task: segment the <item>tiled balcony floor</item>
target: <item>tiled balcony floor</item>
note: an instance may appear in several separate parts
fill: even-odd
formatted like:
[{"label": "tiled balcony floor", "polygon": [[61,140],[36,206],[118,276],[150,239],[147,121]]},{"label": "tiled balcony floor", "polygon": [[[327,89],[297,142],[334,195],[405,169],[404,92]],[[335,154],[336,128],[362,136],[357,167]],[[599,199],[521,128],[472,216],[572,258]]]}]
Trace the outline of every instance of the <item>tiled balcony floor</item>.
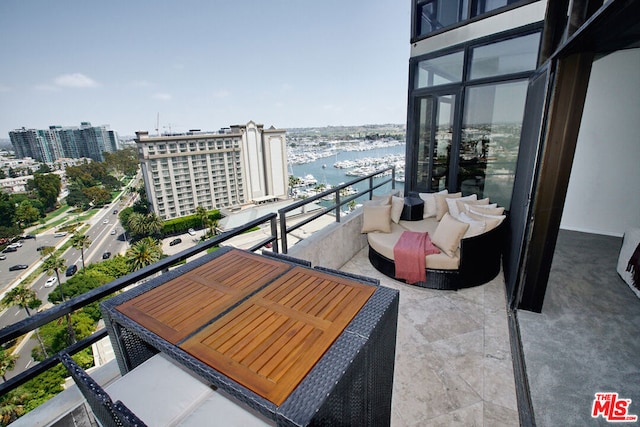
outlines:
[{"label": "tiled balcony floor", "polygon": [[456,291],[441,291],[414,287],[388,278],[373,268],[366,257],[369,249],[365,248],[340,269],[344,271],[376,278],[384,285],[400,290],[400,298],[391,426],[519,426],[506,311],[504,281],[501,274],[491,282],[478,287]]}]

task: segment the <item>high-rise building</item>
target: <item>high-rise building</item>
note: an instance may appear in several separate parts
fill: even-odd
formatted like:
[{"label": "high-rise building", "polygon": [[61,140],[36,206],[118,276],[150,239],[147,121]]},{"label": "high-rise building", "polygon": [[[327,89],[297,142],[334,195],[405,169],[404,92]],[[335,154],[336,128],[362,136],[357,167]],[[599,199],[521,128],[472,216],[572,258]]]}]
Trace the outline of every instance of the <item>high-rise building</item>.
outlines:
[{"label": "high-rise building", "polygon": [[9,132],[10,139],[18,158],[30,157],[42,162],[50,163],[61,158],[72,158],[87,157],[97,161],[104,161],[103,152],[109,152],[116,151],[119,146],[117,133],[106,126],[93,126],[88,122],[82,122],[81,127],[70,127],[52,126],[44,130],[28,129],[22,128]]},{"label": "high-rise building", "polygon": [[286,197],[288,184],[286,166],[285,130],[273,128],[264,129],[263,125],[250,122],[245,125],[232,126],[216,132],[191,131],[185,134],[174,135],[149,136],[148,132],[137,132],[136,142],[148,200],[153,211],[164,220],[193,214],[199,205],[209,210],[227,207],[238,207],[244,204]]}]

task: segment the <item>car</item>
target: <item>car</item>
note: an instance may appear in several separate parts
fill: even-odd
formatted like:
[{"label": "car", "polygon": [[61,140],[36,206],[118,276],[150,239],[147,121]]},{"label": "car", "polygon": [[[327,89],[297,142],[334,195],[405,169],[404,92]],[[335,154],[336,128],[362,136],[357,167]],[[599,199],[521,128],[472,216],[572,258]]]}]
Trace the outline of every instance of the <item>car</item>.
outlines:
[{"label": "car", "polygon": [[115,235],[117,233],[115,229],[114,229],[112,230],[111,230],[110,234],[113,235]]},{"label": "car", "polygon": [[35,239],[36,237],[36,236],[32,234],[30,234],[22,236],[23,241],[24,240],[31,239]]},{"label": "car", "polygon": [[6,258],[6,255],[0,255],[0,260],[6,260],[7,256]]},{"label": "car", "polygon": [[44,287],[47,288],[54,286],[57,282],[57,277],[53,276],[46,280]]},{"label": "car", "polygon": [[178,238],[177,238],[173,240],[168,244],[171,246],[172,246],[182,243],[182,239]]},{"label": "car", "polygon": [[8,247],[12,247],[19,248],[23,246],[21,242],[14,242],[16,243],[11,243],[13,244],[8,245]]},{"label": "car", "polygon": [[103,261],[105,259],[109,259],[111,255],[111,252],[104,252],[102,256]]},{"label": "car", "polygon": [[103,222],[103,224],[108,224],[109,222],[109,220],[108,219],[104,219]]},{"label": "car", "polygon": [[188,234],[192,235],[190,236],[195,236],[196,234],[195,230],[193,228],[189,228],[188,230]]},{"label": "car", "polygon": [[77,271],[77,267],[74,263],[67,268],[65,275],[68,277],[73,276]]},{"label": "car", "polygon": [[10,267],[9,266],[9,271],[14,271],[26,269],[30,266],[23,264],[16,264],[18,265],[14,265]]},{"label": "car", "polygon": [[112,211],[114,212],[113,213],[114,215],[118,213],[118,210],[116,209]]},{"label": "car", "polygon": [[64,231],[62,231],[54,233],[54,237],[63,237],[67,235],[68,233]]},{"label": "car", "polygon": [[17,247],[8,246],[1,252],[6,253],[13,252],[17,252]]}]

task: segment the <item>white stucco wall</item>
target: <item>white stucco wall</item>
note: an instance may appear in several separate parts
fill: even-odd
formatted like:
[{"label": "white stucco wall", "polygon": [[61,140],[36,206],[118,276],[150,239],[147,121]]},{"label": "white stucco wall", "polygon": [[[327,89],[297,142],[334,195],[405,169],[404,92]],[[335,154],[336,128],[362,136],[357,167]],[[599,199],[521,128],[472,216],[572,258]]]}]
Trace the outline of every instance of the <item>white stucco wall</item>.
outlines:
[{"label": "white stucco wall", "polygon": [[640,71],[640,49],[630,49],[616,52],[594,61],[587,94],[561,225],[563,229],[618,236],[622,236],[626,229],[640,226]]}]

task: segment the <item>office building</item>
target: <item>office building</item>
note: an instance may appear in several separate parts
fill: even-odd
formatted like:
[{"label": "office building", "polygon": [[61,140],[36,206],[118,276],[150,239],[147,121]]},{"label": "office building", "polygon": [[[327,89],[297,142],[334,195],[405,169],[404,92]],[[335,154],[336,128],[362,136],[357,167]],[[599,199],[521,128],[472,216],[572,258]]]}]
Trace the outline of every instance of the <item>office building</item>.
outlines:
[{"label": "office building", "polygon": [[103,152],[112,152],[118,150],[119,146],[117,133],[105,125],[97,126],[92,126],[90,122],[82,122],[80,127],[71,127],[51,126],[47,129],[42,130],[22,128],[9,132],[11,142],[18,158],[30,157],[42,162],[51,163],[60,158],[79,158],[83,157],[90,158],[96,161],[104,161]]},{"label": "office building", "polygon": [[209,210],[230,207],[238,207],[250,203],[257,203],[286,197],[287,190],[285,130],[272,128],[264,129],[263,125],[250,122],[245,125],[232,126],[216,132],[191,131],[185,134],[175,135],[149,136],[148,132],[137,132],[136,142],[147,195],[152,210],[164,220],[193,214],[199,205]]}]

